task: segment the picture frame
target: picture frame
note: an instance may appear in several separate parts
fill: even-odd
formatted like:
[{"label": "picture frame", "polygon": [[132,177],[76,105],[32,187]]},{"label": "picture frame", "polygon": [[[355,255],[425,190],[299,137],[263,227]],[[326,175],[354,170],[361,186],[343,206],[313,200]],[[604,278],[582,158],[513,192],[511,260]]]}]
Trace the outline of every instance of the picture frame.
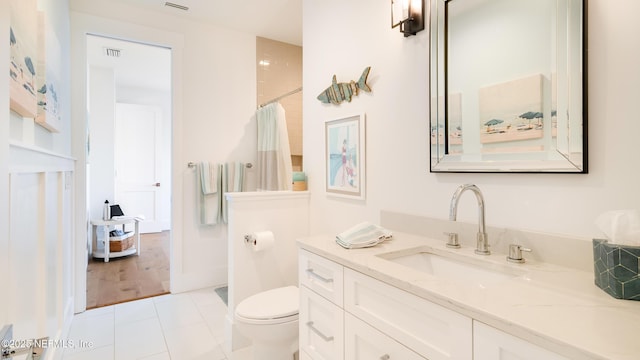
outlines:
[{"label": "picture frame", "polygon": [[37,75],[36,71],[37,59],[37,44],[38,24],[35,0],[29,0],[19,1],[11,1],[10,13],[11,19],[9,38],[10,48],[9,77],[9,91],[10,109],[24,117],[35,118],[37,114]]},{"label": "picture frame", "polygon": [[325,159],[326,167],[325,188],[327,195],[361,200],[365,200],[365,170],[366,166],[365,145],[365,114],[359,114],[338,119],[325,121]]},{"label": "picture frame", "polygon": [[35,119],[36,123],[51,132],[56,133],[60,131],[62,127],[62,122],[60,112],[60,101],[58,91],[60,82],[58,76],[61,66],[61,61],[60,44],[51,25],[51,22],[47,20],[46,15],[43,11],[38,11],[38,51],[39,55],[37,65],[37,114]]}]

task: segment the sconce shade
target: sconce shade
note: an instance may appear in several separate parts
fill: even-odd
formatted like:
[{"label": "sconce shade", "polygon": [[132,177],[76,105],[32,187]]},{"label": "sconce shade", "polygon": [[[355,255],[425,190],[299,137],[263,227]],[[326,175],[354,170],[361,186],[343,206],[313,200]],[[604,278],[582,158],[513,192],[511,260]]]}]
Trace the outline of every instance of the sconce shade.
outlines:
[{"label": "sconce shade", "polygon": [[424,30],[425,26],[424,21],[424,0],[391,0],[391,12],[392,28],[399,27],[400,32],[406,37],[417,34],[417,32]]}]

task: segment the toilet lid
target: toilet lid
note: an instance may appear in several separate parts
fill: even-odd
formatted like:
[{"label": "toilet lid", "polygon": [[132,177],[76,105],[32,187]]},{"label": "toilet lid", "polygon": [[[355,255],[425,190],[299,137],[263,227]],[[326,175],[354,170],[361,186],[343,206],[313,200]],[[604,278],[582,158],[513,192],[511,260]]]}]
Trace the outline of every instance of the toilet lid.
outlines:
[{"label": "toilet lid", "polygon": [[270,290],[256,294],[240,302],[236,309],[236,314],[244,318],[262,320],[282,318],[298,314],[299,310],[299,289],[295,286],[288,286]]}]

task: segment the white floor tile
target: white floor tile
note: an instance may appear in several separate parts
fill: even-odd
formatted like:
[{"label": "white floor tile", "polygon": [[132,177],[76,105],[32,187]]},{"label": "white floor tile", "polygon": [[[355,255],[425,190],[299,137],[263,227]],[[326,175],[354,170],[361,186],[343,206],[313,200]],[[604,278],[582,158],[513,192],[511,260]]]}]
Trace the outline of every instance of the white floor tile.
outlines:
[{"label": "white floor tile", "polygon": [[206,289],[201,289],[189,292],[189,294],[193,300],[197,305],[208,305],[214,303],[219,297],[215,292],[214,288],[204,288]]},{"label": "white floor tile", "polygon": [[[171,360],[228,360],[223,350],[225,318],[227,311],[227,307],[212,288],[180,294],[171,294],[90,310],[74,316],[68,338],[76,343],[80,341],[91,342],[92,347],[65,349],[62,359],[67,360],[109,360],[118,359]],[[250,347],[231,354],[229,359],[242,360],[251,360]]]},{"label": "white floor tile", "polygon": [[113,314],[114,312],[114,306],[112,305],[113,306],[109,306],[91,309],[75,315],[74,319],[80,319],[93,317],[97,316],[101,316],[107,314]]},{"label": "white floor tile", "polygon": [[146,357],[140,358],[140,360],[171,360],[171,359],[168,352],[164,352],[164,353],[153,355]]},{"label": "white floor tile", "polygon": [[180,296],[180,294],[167,300],[159,302],[155,304],[158,315],[164,330],[172,330],[184,326],[193,324],[204,321],[204,320],[192,299],[188,296]]},{"label": "white floor tile", "polygon": [[112,345],[105,346],[86,351],[69,354],[65,351],[63,359],[68,360],[84,360],[88,359],[95,360],[114,360],[114,350]]},{"label": "white floor tile", "polygon": [[200,306],[198,309],[204,320],[214,336],[217,337],[224,337],[225,321],[227,312],[226,307],[222,308],[216,304],[212,303],[212,304]]},{"label": "white floor tile", "polygon": [[138,359],[143,357],[161,353],[167,351],[165,340],[159,321],[155,316],[153,318],[141,320],[136,322],[128,322],[115,325],[115,358],[119,360],[123,359]]},{"label": "white floor tile", "polygon": [[115,305],[114,307],[115,323],[116,325],[128,322],[133,322],[145,319],[153,318],[157,317],[157,314],[154,302],[151,297],[147,299],[144,299]]},{"label": "white floor tile", "polygon": [[69,354],[83,352],[102,347],[106,345],[113,345],[114,341],[114,314],[112,312],[99,315],[91,316],[78,316],[73,319],[69,333],[68,339],[75,343],[86,342],[92,343],[92,347],[81,347],[65,350],[65,354]]},{"label": "white floor tile", "polygon": [[188,325],[173,329],[165,330],[165,336],[169,350],[170,355],[172,359],[186,359],[194,360],[198,359],[217,360],[227,359],[220,346],[216,344],[216,340],[209,330],[207,326],[203,321],[199,323]]},{"label": "white floor tile", "polygon": [[248,347],[242,348],[237,350],[232,353],[230,358],[228,359],[231,360],[253,360],[253,356],[252,347],[250,346]]},{"label": "white floor tile", "polygon": [[177,297],[191,297],[186,293],[181,293],[177,294],[167,294],[154,297],[150,298],[157,304],[166,301],[171,300]]}]

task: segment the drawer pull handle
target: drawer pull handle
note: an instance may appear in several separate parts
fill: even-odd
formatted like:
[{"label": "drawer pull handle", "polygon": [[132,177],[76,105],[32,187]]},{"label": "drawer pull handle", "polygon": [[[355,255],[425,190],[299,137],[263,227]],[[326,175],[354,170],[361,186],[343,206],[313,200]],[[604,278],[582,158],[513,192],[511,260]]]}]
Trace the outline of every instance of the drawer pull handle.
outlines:
[{"label": "drawer pull handle", "polygon": [[380,360],[389,360],[390,358],[391,357],[387,354],[386,354],[382,356],[381,355]]},{"label": "drawer pull handle", "polygon": [[329,283],[333,282],[333,279],[329,278],[326,278],[318,274],[312,269],[307,269],[306,271],[309,275],[314,277],[324,282],[325,283]]},{"label": "drawer pull handle", "polygon": [[312,321],[310,321],[305,324],[311,329],[311,330],[319,336],[325,341],[328,342],[333,341],[334,337],[332,336],[327,336],[315,327],[313,326],[314,322]]}]

